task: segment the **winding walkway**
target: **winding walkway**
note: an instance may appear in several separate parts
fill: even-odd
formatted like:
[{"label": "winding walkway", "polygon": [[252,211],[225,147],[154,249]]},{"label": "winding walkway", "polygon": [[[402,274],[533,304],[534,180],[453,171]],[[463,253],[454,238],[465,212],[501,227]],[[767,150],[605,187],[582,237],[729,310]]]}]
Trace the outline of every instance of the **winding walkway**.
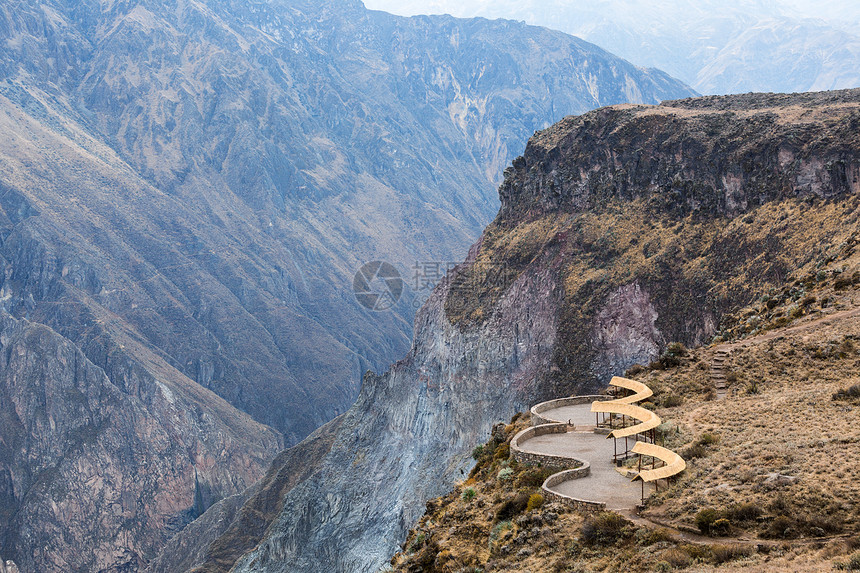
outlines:
[{"label": "winding walkway", "polygon": [[[582,509],[623,511],[636,507],[644,496],[654,490],[653,482],[673,476],[683,471],[685,464],[677,454],[656,445],[636,442],[636,438],[646,435],[660,420],[654,413],[632,404],[651,396],[651,390],[640,382],[616,377],[609,383],[617,389],[628,390],[633,394],[607,401],[605,396],[582,396],[558,399],[535,405],[531,410],[532,426],[518,433],[511,441],[512,456],[519,462],[567,469],[551,475],[542,486],[545,495]],[[640,468],[636,471],[617,469],[614,460],[618,457],[616,437],[634,436],[634,454],[661,460],[665,465],[658,468]],[[608,436],[596,426],[595,412],[610,413],[614,415],[623,412],[639,423],[612,430]],[[640,479],[639,485],[630,481]]]},{"label": "winding walkway", "polygon": [[[531,438],[521,443],[520,447],[530,453],[565,457],[586,461],[590,464],[588,475],[579,478],[566,480],[552,486],[550,490],[570,498],[594,503],[597,510],[599,504],[605,504],[604,509],[622,510],[632,508],[641,502],[642,487],[620,473],[612,462],[614,445],[605,435],[587,431],[575,431],[562,434],[547,434]],[[593,415],[590,410],[590,403],[577,406],[568,407],[566,413],[572,419],[590,419]],[[645,492],[650,493],[652,486]]]}]

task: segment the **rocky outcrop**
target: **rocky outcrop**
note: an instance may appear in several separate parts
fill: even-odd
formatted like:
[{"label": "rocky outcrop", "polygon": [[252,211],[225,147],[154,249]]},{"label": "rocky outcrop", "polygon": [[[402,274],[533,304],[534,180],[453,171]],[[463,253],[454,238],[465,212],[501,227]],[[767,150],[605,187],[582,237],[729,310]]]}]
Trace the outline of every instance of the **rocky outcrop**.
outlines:
[{"label": "rocky outcrop", "polygon": [[[429,497],[448,490],[469,466],[470,449],[489,434],[492,423],[543,399],[595,389],[636,361],[654,359],[670,340],[695,345],[715,333],[725,310],[737,308],[790,271],[808,272],[846,237],[837,214],[857,211],[850,177],[840,184],[832,175],[821,188],[784,186],[805,171],[821,182],[834,168],[810,172],[808,167],[840,158],[849,174],[860,157],[850,131],[860,108],[860,92],[788,96],[750,96],[682,101],[655,107],[605,109],[565,121],[533,138],[523,158],[516,160],[501,189],[503,208],[466,260],[441,283],[416,318],[414,342],[410,353],[381,376],[367,374],[358,401],[347,413],[318,470],[284,495],[282,508],[255,549],[236,562],[235,571],[374,571],[390,557]],[[744,178],[733,189],[711,187],[715,174],[734,171],[739,160]],[[641,143],[639,167],[614,161],[612,154],[632,155],[629,146],[612,143],[620,138]],[[717,125],[737,139],[714,142],[706,128],[717,114]],[[796,154],[792,168],[778,165],[779,149],[792,148]],[[847,136],[848,142],[828,136],[831,132]]]},{"label": "rocky outcrop", "polygon": [[230,419],[222,414],[231,407],[207,391],[193,393],[172,379],[153,380],[134,396],[115,386],[75,345],[47,327],[1,314],[0,319],[0,414],[3,429],[0,444],[0,537],[5,555],[13,555],[23,571],[114,571],[136,569],[152,557],[170,536],[220,498],[243,491],[257,480],[281,443],[276,433],[235,412]]}]

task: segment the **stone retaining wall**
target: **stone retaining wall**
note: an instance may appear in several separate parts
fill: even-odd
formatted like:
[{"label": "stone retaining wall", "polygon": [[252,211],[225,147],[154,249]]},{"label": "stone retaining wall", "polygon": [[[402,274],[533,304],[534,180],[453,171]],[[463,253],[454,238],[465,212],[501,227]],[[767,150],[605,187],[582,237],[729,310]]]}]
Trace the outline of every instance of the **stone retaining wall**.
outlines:
[{"label": "stone retaining wall", "polygon": [[579,499],[565,495],[551,489],[552,487],[569,480],[578,479],[586,476],[590,474],[590,465],[586,461],[584,466],[579,468],[562,471],[552,475],[546,480],[542,486],[542,490],[545,498],[562,503],[575,509],[582,511],[604,511],[606,508],[606,503]]},{"label": "stone retaining wall", "polygon": [[568,468],[578,468],[588,465],[587,462],[569,457],[523,451],[519,444],[535,437],[548,434],[562,434],[570,431],[573,427],[559,422],[530,427],[518,433],[510,442],[511,457],[519,463],[530,465],[539,465],[547,467]]},{"label": "stone retaining wall", "polygon": [[592,402],[598,400],[605,400],[609,397],[605,395],[586,395],[582,396],[576,396],[557,399],[540,403],[534,406],[530,410],[532,426],[557,423],[557,421],[543,418],[540,414],[549,410],[565,406],[579,405]]}]

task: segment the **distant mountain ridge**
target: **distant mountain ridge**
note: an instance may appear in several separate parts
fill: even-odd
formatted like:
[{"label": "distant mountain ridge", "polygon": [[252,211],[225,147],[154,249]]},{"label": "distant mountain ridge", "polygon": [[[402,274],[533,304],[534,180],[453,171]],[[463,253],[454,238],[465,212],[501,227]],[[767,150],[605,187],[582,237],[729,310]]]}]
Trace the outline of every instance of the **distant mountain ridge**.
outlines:
[{"label": "distant mountain ridge", "polygon": [[860,35],[856,32],[860,19],[860,8],[853,2],[808,3],[779,0],[772,2],[749,0],[718,2],[711,0],[598,0],[586,3],[563,0],[468,0],[461,2],[446,0],[414,0],[408,1],[368,0],[368,6],[401,14],[448,13],[461,17],[509,18],[564,31],[595,43],[637,64],[660,68],[685,81],[698,91],[707,94],[758,92],[800,92],[860,87]]},{"label": "distant mountain ridge", "polygon": [[[18,380],[3,377],[3,440],[15,429],[16,449],[0,452],[4,507],[27,521],[2,521],[0,555],[31,571],[135,570],[147,562],[171,534],[219,500],[240,492],[259,477],[284,444],[291,445],[351,406],[365,370],[380,369],[408,349],[415,292],[407,292],[392,312],[370,312],[352,294],[352,275],[366,260],[391,260],[407,278],[413,261],[458,261],[498,206],[494,190],[503,168],[531,133],[564,115],[619,101],[656,101],[692,93],[688,87],[660,72],[640,69],[576,38],[519,24],[447,18],[404,19],[368,10],[355,1],[214,2],[159,0],[132,2],[49,0],[36,4],[16,0],[0,5],[0,285],[2,312],[79,349],[94,373],[93,392],[59,390],[30,371]],[[63,455],[51,457],[40,448],[47,436],[19,416],[26,401],[36,417],[63,412],[50,437],[64,446]],[[122,449],[107,430],[115,425],[135,437],[133,453]],[[62,494],[92,509],[84,525]],[[39,357],[40,344],[20,343],[18,350]],[[109,480],[85,462],[91,458],[112,472]],[[98,523],[100,535],[87,542],[89,525]],[[166,489],[150,471],[172,477]]]}]

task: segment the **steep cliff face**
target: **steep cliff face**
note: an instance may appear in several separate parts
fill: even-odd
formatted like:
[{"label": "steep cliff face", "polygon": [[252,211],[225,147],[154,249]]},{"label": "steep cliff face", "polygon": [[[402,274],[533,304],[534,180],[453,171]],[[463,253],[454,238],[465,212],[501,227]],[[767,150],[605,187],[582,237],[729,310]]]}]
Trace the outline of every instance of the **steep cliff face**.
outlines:
[{"label": "steep cliff face", "polygon": [[491,423],[544,398],[594,389],[631,364],[655,358],[668,341],[694,344],[711,339],[726,311],[739,308],[769,284],[782,284],[788,274],[813,271],[822,257],[857,231],[856,175],[860,157],[854,127],[860,116],[860,90],[831,94],[710,98],[672,102],[661,106],[609,108],[566,120],[534,137],[501,186],[502,209],[464,263],[449,274],[417,316],[412,351],[382,376],[367,375],[357,403],[347,412],[319,470],[284,495],[283,508],[256,548],[237,562],[236,571],[373,571],[387,560],[431,494],[446,491],[468,466],[469,451],[488,433]]},{"label": "steep cliff face", "polygon": [[2,312],[0,322],[0,417],[3,429],[0,452],[0,533],[5,555],[14,555],[22,571],[105,571],[134,570],[160,550],[166,539],[222,496],[240,492],[254,483],[280,443],[276,433],[235,412],[229,419],[217,410],[230,411],[228,404],[204,391],[195,396],[169,379],[153,381],[153,387],[132,395],[115,386],[74,344],[43,325],[17,320]]}]

